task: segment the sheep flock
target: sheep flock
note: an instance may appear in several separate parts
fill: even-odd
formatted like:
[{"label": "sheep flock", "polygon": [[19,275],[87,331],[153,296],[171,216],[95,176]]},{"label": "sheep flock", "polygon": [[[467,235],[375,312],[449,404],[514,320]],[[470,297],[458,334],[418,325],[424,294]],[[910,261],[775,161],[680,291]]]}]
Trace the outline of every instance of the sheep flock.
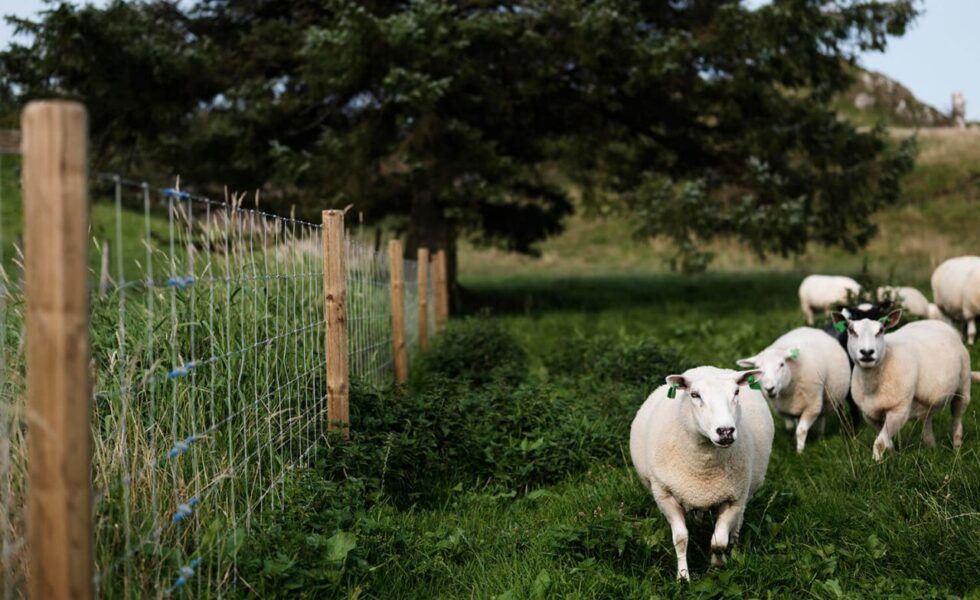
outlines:
[{"label": "sheep flock", "polygon": [[[910,418],[922,421],[922,442],[935,446],[931,417],[948,405],[952,416],[952,446],[959,449],[963,438],[962,417],[970,401],[970,381],[980,381],[980,373],[971,371],[970,358],[964,343],[975,343],[977,319],[980,315],[980,256],[961,256],[940,263],[931,277],[933,303],[915,288],[892,285],[866,291],[851,277],[808,275],[799,286],[800,305],[807,325],[785,333],[754,355],[734,361],[742,370],[703,366],[667,376],[665,383],[652,392],[637,412],[631,427],[630,454],[637,474],[670,525],[676,555],[678,580],[688,580],[686,512],[711,510],[717,515],[710,543],[712,565],[724,564],[729,547],[737,540],[748,501],[765,480],[774,434],[774,412],[795,437],[797,453],[804,453],[811,428],[821,433],[827,417],[838,417],[845,432],[852,433],[864,422],[878,430],[872,448],[873,460],[882,461],[894,437]],[[818,312],[830,315],[825,328],[813,328]],[[903,315],[920,319],[899,327]],[[864,292],[875,301],[854,302]]]}]

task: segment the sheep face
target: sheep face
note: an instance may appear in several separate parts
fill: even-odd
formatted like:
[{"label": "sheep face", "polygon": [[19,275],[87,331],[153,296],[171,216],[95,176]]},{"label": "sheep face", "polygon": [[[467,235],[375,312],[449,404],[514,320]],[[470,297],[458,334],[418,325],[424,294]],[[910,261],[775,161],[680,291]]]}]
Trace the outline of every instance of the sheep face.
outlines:
[{"label": "sheep face", "polygon": [[885,357],[886,347],[884,336],[885,331],[893,328],[899,323],[902,312],[899,308],[879,320],[866,319],[850,320],[842,313],[834,313],[832,317],[835,323],[845,323],[847,333],[847,351],[854,363],[863,368],[876,368]]},{"label": "sheep face", "polygon": [[792,382],[792,372],[789,362],[798,359],[799,351],[795,349],[783,349],[774,348],[768,349],[753,357],[738,360],[737,364],[742,367],[759,369],[761,373],[760,381],[763,392],[768,399],[775,400]]},{"label": "sheep face", "polygon": [[731,447],[737,439],[740,414],[739,405],[739,395],[741,386],[747,384],[750,375],[756,378],[761,377],[761,371],[756,369],[712,377],[700,377],[694,378],[684,375],[671,375],[666,378],[667,384],[674,386],[682,392],[682,400],[689,402],[692,409],[693,420],[699,432],[716,446],[724,448]]}]

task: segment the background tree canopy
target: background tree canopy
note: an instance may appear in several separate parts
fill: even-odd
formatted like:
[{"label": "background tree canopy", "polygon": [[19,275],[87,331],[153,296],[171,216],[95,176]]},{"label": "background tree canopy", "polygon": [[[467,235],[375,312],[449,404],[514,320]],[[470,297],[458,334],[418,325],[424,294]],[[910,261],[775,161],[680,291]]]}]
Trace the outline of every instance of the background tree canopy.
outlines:
[{"label": "background tree canopy", "polygon": [[881,130],[860,130],[837,118],[829,102],[850,83],[850,66],[860,50],[883,49],[888,35],[901,35],[916,14],[915,0],[779,0],[754,11],[733,0],[541,0],[509,1],[199,0],[195,2],[114,2],[102,9],[54,2],[39,20],[15,22],[31,39],[0,54],[0,96],[12,114],[29,99],[56,96],[79,98],[90,107],[96,165],[151,177],[179,173],[199,185],[258,188],[274,210],[296,209],[311,220],[323,207],[353,204],[369,221],[384,219],[407,232],[409,253],[419,244],[454,251],[458,236],[520,252],[534,252],[534,242],[557,231],[573,207],[569,189],[582,189],[585,208],[631,214],[639,235],[667,235],[677,241],[679,266],[692,271],[708,264],[698,245],[719,235],[736,237],[760,253],[798,253],[811,241],[857,249],[873,236],[872,212],[898,200],[900,177],[913,166],[913,143],[893,144]]}]

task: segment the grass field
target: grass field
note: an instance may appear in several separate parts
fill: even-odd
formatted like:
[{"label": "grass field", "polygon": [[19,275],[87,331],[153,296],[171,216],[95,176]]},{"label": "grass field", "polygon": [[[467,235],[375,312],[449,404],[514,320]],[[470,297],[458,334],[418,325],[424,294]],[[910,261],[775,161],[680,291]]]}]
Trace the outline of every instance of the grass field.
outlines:
[{"label": "grass field", "polygon": [[[798,457],[788,434],[778,427],[766,485],[749,505],[741,542],[724,569],[707,567],[711,517],[697,523],[690,516],[692,584],[676,584],[674,555],[667,524],[634,474],[628,458],[628,428],[634,411],[667,371],[697,363],[732,367],[735,359],[755,352],[803,319],[795,303],[795,275],[725,274],[690,278],[673,275],[469,280],[476,304],[493,313],[456,326],[442,343],[456,349],[469,348],[473,369],[486,377],[476,386],[449,385],[439,377],[466,379],[462,366],[423,365],[427,373],[408,396],[366,411],[395,412],[382,422],[365,413],[354,439],[355,456],[375,446],[375,459],[353,460],[342,450],[327,459],[344,463],[349,479],[336,480],[336,465],[323,464],[326,482],[317,474],[280,519],[269,523],[244,580],[261,595],[292,589],[307,594],[375,598],[483,598],[762,597],[873,598],[980,597],[980,467],[980,431],[975,404],[967,411],[965,445],[954,453],[948,434],[948,410],[937,422],[938,448],[921,447],[918,424],[910,424],[900,434],[896,451],[878,465],[871,460],[872,431],[865,426],[855,440],[830,427]],[[500,350],[500,342],[487,343],[482,330],[501,326],[526,354],[523,359]],[[526,376],[514,368],[495,378],[493,369],[517,361],[527,365]],[[439,415],[417,414],[414,409],[434,406],[438,397]],[[448,417],[439,411],[472,411],[475,417]],[[420,442],[429,428],[441,445]],[[409,476],[402,468],[413,472],[404,487],[391,481]],[[484,418],[494,419],[493,427],[481,428]],[[343,489],[355,486],[353,499]]]}]

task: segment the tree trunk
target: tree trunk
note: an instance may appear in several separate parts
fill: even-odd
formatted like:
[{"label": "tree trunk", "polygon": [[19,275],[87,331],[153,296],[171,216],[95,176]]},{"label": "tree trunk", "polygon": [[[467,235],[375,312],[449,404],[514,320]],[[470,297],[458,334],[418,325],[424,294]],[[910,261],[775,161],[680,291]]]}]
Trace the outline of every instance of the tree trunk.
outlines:
[{"label": "tree trunk", "polygon": [[451,223],[445,216],[442,209],[432,200],[430,195],[424,193],[417,195],[413,198],[405,247],[406,256],[410,258],[417,257],[417,248],[422,247],[428,248],[431,256],[438,250],[445,250],[447,257],[447,284],[449,288],[450,312],[457,312],[459,308],[459,297],[457,281],[457,257],[455,231]]}]

